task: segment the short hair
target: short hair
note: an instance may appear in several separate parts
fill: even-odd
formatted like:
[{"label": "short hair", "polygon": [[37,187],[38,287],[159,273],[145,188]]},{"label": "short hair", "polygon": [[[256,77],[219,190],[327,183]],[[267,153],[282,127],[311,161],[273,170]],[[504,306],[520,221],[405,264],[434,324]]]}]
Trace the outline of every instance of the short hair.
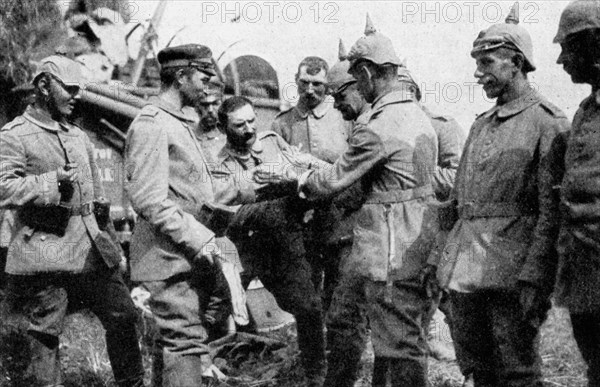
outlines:
[{"label": "short hair", "polygon": [[247,98],[242,96],[234,96],[225,100],[221,105],[218,111],[218,120],[221,128],[226,129],[228,122],[228,114],[237,110],[247,105],[254,107],[253,103]]},{"label": "short hair", "polygon": [[326,61],[320,57],[314,56],[310,56],[303,59],[298,66],[297,75],[301,74],[300,73],[300,69],[304,66],[306,66],[306,72],[310,75],[314,75],[318,74],[322,70],[324,70],[326,74],[329,70],[329,67]]},{"label": "short hair", "polygon": [[398,75],[398,65],[391,64],[387,63],[382,65],[377,64],[369,60],[365,59],[359,59],[357,63],[351,67],[357,69],[361,65],[366,66],[375,78],[392,79],[397,79]]},{"label": "short hair", "polygon": [[183,70],[183,74],[187,76],[191,75],[195,69],[193,67],[185,66],[180,67],[171,67],[163,69],[162,68],[160,72],[161,88],[165,89],[173,85],[177,79],[177,74],[179,70]]}]

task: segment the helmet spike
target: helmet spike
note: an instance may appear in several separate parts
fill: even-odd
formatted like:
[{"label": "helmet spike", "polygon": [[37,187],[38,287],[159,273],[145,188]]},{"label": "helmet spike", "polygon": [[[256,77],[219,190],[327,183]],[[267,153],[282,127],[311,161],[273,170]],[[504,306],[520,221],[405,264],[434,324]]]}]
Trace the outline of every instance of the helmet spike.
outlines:
[{"label": "helmet spike", "polygon": [[519,24],[520,18],[519,14],[520,14],[519,6],[519,2],[517,0],[513,5],[505,21],[508,24]]},{"label": "helmet spike", "polygon": [[347,59],[347,51],[343,42],[341,38],[339,39],[338,56],[339,61],[342,61]]},{"label": "helmet spike", "polygon": [[376,30],[371,19],[369,14],[367,12],[366,17],[366,24],[364,34],[367,36],[374,34],[376,31]]}]

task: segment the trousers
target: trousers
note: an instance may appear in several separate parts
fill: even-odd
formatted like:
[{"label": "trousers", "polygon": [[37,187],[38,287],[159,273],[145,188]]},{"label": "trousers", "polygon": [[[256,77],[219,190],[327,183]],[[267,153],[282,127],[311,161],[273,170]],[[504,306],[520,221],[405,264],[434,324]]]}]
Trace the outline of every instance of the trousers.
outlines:
[{"label": "trousers", "polygon": [[119,271],[106,269],[82,274],[48,274],[7,276],[7,291],[1,309],[3,323],[20,336],[20,344],[10,349],[13,353],[8,356],[21,358],[22,362],[15,371],[24,378],[44,386],[52,386],[62,384],[59,354],[59,337],[63,330],[64,319],[68,309],[86,308],[93,312],[98,318],[106,331],[107,350],[116,382],[120,387],[131,386],[143,386],[143,378],[144,372],[136,327],[138,317],[126,286]]},{"label": "trousers", "polygon": [[393,386],[420,387],[427,387],[427,349],[426,340],[422,328],[422,320],[429,307],[430,302],[422,291],[418,281],[394,281],[389,288],[385,282],[374,282],[362,276],[344,276],[336,289],[333,298],[332,305],[328,313],[328,347],[330,351],[328,358],[328,371],[325,386],[352,387],[356,381],[361,355],[366,343],[368,329],[370,327],[375,357],[373,386],[385,387],[389,376]]},{"label": "trousers", "polygon": [[471,361],[472,370],[463,370],[464,374],[473,373],[475,385],[479,387],[541,387],[541,360],[537,351],[539,340],[539,329],[525,321],[519,299],[519,293],[515,291],[486,290],[469,293],[450,292],[454,338],[460,348]]}]

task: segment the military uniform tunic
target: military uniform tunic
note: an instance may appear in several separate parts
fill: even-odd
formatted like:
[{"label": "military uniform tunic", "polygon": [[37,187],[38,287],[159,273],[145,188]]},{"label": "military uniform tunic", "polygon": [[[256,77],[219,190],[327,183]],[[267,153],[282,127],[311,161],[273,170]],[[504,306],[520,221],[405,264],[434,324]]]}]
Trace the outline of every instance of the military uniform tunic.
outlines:
[{"label": "military uniform tunic", "polygon": [[[0,206],[16,209],[14,233],[7,257],[6,273],[22,275],[46,272],[68,272],[77,273],[96,269],[102,260],[93,247],[93,241],[99,232],[98,226],[92,212],[70,217],[63,235],[29,226],[24,218],[24,211],[33,207],[34,211],[27,211],[27,216],[35,216],[35,209],[60,204],[71,207],[78,207],[104,195],[94,156],[93,147],[87,135],[79,128],[67,122],[59,123],[53,120],[46,114],[29,106],[24,114],[5,126],[0,133],[0,158],[2,165],[0,172]],[[57,169],[64,167],[68,163],[77,163],[79,171],[79,183],[74,183],[71,197],[61,196],[57,182]],[[58,219],[45,219],[49,226]]]},{"label": "military uniform tunic", "polygon": [[567,119],[561,111],[533,90],[529,90],[513,100],[493,108],[478,117],[472,127],[464,149],[451,198],[456,201],[459,218],[450,232],[443,252],[439,270],[442,285],[449,289],[452,306],[453,337],[472,368],[462,370],[474,374],[475,382],[483,385],[522,386],[542,386],[541,361],[536,350],[539,336],[535,321],[523,318],[524,311],[519,299],[519,281],[524,281],[537,288],[543,298],[551,293],[556,261],[555,243],[558,231],[558,197],[554,188],[560,183],[562,172],[554,169],[554,158],[560,158],[560,143],[569,127]]},{"label": "military uniform tunic", "polygon": [[[418,106],[399,90],[382,96],[372,104],[372,109],[358,120],[350,139],[348,148],[332,166],[311,174],[304,188],[309,198],[316,198],[338,193],[360,180],[366,189],[367,201],[357,213],[353,232],[354,242],[350,259],[355,270],[375,281],[386,281],[391,274],[400,279],[414,278],[425,261],[433,242],[436,227],[428,223],[432,217],[425,217],[427,207],[422,199],[432,196],[431,177],[436,168],[438,144],[435,133],[428,119]],[[389,235],[394,235],[395,240],[390,240]],[[404,130],[409,121],[412,125]]]},{"label": "military uniform tunic", "polygon": [[559,242],[560,256],[557,289],[557,298],[560,303],[569,307],[571,313],[600,312],[600,272],[598,264],[600,259],[600,107],[598,93],[594,94],[582,102],[575,116],[567,147],[565,159],[565,175],[562,183],[561,198],[563,213],[563,220]]},{"label": "military uniform tunic", "polygon": [[[88,308],[98,317],[106,331],[107,350],[117,383],[141,381],[144,373],[136,329],[137,314],[120,272],[113,261],[104,263],[93,242],[100,232],[90,204],[93,200],[101,197],[103,192],[91,142],[81,129],[69,123],[54,121],[46,112],[29,106],[24,114],[5,126],[0,133],[0,206],[10,208],[15,222],[10,231],[12,235],[7,261],[7,294],[0,319],[6,324],[21,329],[25,327],[28,334],[23,337],[30,351],[23,359],[27,369],[22,376],[33,376],[40,385],[62,385],[59,356],[59,337],[63,330],[67,307]],[[57,180],[57,170],[68,163],[78,163],[78,180],[72,184],[70,192],[60,189]],[[49,228],[62,220],[47,215],[59,204],[72,210],[65,229],[60,232]],[[34,225],[32,217],[38,217]]]},{"label": "military uniform tunic", "polygon": [[340,112],[333,108],[333,98],[329,96],[314,109],[309,109],[301,103],[297,106],[278,115],[272,125],[271,130],[278,134],[291,145],[296,146],[322,160],[332,163],[342,154],[347,145],[347,140],[352,126],[351,122],[344,121]]},{"label": "military uniform tunic", "polygon": [[497,106],[477,118],[469,134],[456,179],[452,198],[457,200],[459,219],[448,237],[440,265],[440,276],[442,285],[459,292],[470,292],[482,289],[514,289],[519,278],[537,284],[547,284],[553,268],[546,263],[556,256],[554,246],[558,221],[556,193],[552,188],[559,184],[553,171],[549,170],[548,155],[559,134],[568,130],[569,124],[563,113],[537,93],[533,91],[506,104]]},{"label": "military uniform tunic", "polygon": [[435,113],[423,106],[421,107],[430,119],[438,139],[438,157],[436,171],[434,175],[433,186],[438,200],[444,201],[447,200],[453,187],[461,156],[465,140],[465,136],[462,129],[456,121],[451,117]]},{"label": "military uniform tunic", "polygon": [[202,151],[194,136],[192,118],[158,100],[155,105],[146,105],[129,128],[126,151],[127,189],[134,209],[139,216],[131,242],[131,261],[132,279],[136,281],[151,281],[162,280],[179,273],[191,271],[191,259],[202,250],[203,245],[214,238],[214,233],[199,222],[196,218],[203,204],[213,199],[213,190],[211,177]]}]

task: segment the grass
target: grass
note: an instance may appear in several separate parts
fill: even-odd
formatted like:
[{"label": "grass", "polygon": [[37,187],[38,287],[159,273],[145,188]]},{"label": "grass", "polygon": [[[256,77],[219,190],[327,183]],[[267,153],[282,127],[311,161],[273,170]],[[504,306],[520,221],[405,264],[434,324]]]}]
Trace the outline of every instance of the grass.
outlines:
[{"label": "grass", "polygon": [[[65,387],[115,387],[109,362],[107,356],[103,330],[99,322],[93,315],[86,313],[80,313],[69,316],[61,343],[62,363],[66,378]],[[568,313],[563,309],[555,308],[550,311],[549,317],[542,329],[542,333],[540,353],[543,360],[544,384],[549,387],[583,387],[587,385],[585,374],[586,367],[573,340]],[[255,366],[243,365],[229,373],[237,375],[235,381],[220,386],[275,386],[300,387],[301,374],[296,356],[295,333],[292,327],[270,337],[293,344],[281,351],[280,367],[277,374],[262,382],[243,377],[244,373],[256,372]],[[432,387],[460,387],[463,379],[455,363],[431,360],[429,375]],[[151,364],[147,343],[147,336],[142,344],[145,366],[148,371],[146,377],[149,385]],[[366,355],[365,360],[366,371],[358,385],[369,386],[368,364],[371,360]],[[5,382],[0,381],[0,386],[10,386]],[[242,367],[248,367],[246,372]],[[272,371],[267,368],[266,372]]]}]

